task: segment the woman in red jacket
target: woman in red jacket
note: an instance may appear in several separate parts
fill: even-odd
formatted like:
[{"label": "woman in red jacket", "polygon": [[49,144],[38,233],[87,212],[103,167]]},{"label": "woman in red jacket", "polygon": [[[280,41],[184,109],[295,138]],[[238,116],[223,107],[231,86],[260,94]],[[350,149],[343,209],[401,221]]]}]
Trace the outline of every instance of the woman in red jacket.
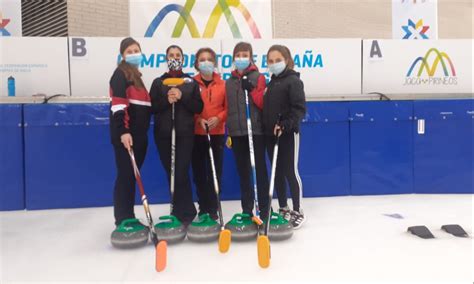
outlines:
[{"label": "woman in red jacket", "polygon": [[208,213],[213,219],[217,220],[217,200],[213,184],[213,177],[209,157],[209,146],[206,129],[206,124],[208,125],[211,137],[211,147],[212,147],[218,182],[220,184],[222,172],[225,128],[225,122],[227,118],[227,102],[225,88],[225,83],[221,78],[219,74],[215,72],[216,63],[216,53],[210,48],[200,48],[196,54],[195,67],[199,72],[194,78],[199,85],[201,90],[201,96],[204,106],[202,113],[195,116],[195,132],[192,164],[194,181],[197,191],[199,207],[199,215]]},{"label": "woman in red jacket", "polygon": [[138,167],[141,168],[145,158],[148,144],[148,132],[151,114],[151,104],[149,94],[142,80],[142,74],[138,69],[143,59],[140,44],[131,37],[123,39],[120,45],[120,52],[122,59],[115,70],[110,80],[111,109],[110,114],[110,133],[114,150],[117,173],[114,189],[114,213],[116,229],[112,232],[111,239],[112,244],[117,247],[126,248],[141,246],[147,244],[149,230],[135,218],[134,210],[135,200],[135,177],[128,151],[133,149]]}]

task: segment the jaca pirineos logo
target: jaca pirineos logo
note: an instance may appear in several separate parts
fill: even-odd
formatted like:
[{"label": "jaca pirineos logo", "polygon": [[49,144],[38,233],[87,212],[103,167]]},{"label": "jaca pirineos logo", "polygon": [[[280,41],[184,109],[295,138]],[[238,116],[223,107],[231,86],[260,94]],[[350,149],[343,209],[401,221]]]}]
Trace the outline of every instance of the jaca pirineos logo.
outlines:
[{"label": "jaca pirineos logo", "polygon": [[426,52],[425,56],[416,58],[409,69],[405,79],[404,85],[457,85],[457,78],[455,69],[453,63],[449,57],[445,52],[441,52],[435,48],[431,48]]}]

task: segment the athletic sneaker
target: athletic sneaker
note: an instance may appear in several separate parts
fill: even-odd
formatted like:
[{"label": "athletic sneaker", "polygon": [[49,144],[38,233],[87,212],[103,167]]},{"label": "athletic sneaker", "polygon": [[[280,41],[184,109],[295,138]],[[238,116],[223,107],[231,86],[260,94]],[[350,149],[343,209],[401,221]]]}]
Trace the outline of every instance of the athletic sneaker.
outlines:
[{"label": "athletic sneaker", "polygon": [[280,208],[279,208],[278,212],[282,217],[288,221],[290,221],[291,217],[291,211],[289,207],[287,205],[286,207]]},{"label": "athletic sneaker", "polygon": [[303,213],[302,209],[298,210],[300,211],[294,211],[296,210],[291,211],[291,217],[290,222],[293,226],[294,229],[299,229],[306,220],[305,216]]}]

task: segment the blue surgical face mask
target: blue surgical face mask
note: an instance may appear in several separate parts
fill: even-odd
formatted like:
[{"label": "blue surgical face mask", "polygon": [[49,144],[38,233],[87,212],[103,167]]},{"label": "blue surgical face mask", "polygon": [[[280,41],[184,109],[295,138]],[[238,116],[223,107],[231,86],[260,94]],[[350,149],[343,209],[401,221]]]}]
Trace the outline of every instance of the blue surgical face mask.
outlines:
[{"label": "blue surgical face mask", "polygon": [[250,64],[250,59],[248,58],[236,58],[234,62],[235,66],[236,66],[237,70],[242,71],[246,69]]},{"label": "blue surgical face mask", "polygon": [[269,71],[275,75],[277,76],[282,73],[285,69],[286,67],[286,63],[283,61],[281,61],[276,63],[268,65]]},{"label": "blue surgical face mask", "polygon": [[142,59],[142,53],[137,53],[133,54],[128,54],[125,56],[125,60],[127,63],[137,67],[139,67],[141,63]]},{"label": "blue surgical face mask", "polygon": [[202,61],[198,63],[199,71],[199,72],[205,75],[211,75],[214,71],[214,63],[210,61]]}]

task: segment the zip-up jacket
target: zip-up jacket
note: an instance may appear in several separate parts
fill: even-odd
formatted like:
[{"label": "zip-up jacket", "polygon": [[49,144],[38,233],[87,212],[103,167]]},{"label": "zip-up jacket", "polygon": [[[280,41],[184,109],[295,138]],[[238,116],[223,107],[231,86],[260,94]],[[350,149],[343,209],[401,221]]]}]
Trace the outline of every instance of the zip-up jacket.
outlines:
[{"label": "zip-up jacket", "polygon": [[[182,92],[182,98],[175,103],[175,127],[177,136],[194,136],[194,115],[202,113],[203,105],[199,87],[196,81],[192,79],[188,74],[181,73],[180,78],[188,78],[189,82],[177,87]],[[172,87],[163,85],[164,80],[172,77],[169,73],[165,73],[160,77],[155,79],[152,84],[150,91],[150,93],[152,104],[152,111],[154,115],[154,129],[155,137],[171,137],[172,123],[172,106],[168,100],[168,92]]]},{"label": "zip-up jacket", "polygon": [[201,74],[196,75],[194,78],[199,85],[201,90],[201,98],[204,104],[203,110],[200,114],[195,116],[195,134],[200,135],[206,135],[206,131],[201,127],[200,122],[203,119],[207,120],[212,117],[219,117],[219,124],[209,132],[212,135],[225,135],[225,122],[227,118],[227,100],[225,88],[225,81],[222,80],[219,74],[213,72],[213,80],[207,87],[204,83]]},{"label": "zip-up jacket", "polygon": [[111,98],[110,125],[110,131],[112,143],[121,143],[121,135],[129,132],[132,136],[146,136],[149,128],[151,115],[151,102],[149,94],[146,88],[138,88],[132,84],[134,83],[127,80],[125,74],[121,69],[117,68],[114,72],[110,80],[109,94]]},{"label": "zip-up jacket", "polygon": [[299,77],[301,75],[293,70],[287,69],[277,76],[273,75],[268,85],[266,93],[264,97],[263,112],[263,119],[264,131],[266,135],[273,135],[274,127],[277,122],[279,113],[282,116],[280,125],[284,128],[283,133],[299,133],[300,129],[300,124],[306,113],[306,105],[304,87],[303,83]]},{"label": "zip-up jacket", "polygon": [[242,75],[235,70],[231,73],[231,77],[226,82],[226,89],[228,108],[227,126],[229,136],[244,136],[248,134],[246,117],[246,97],[245,92],[242,87],[242,79],[245,75],[254,88],[252,90],[249,97],[250,113],[252,125],[252,131],[254,135],[263,135],[262,122],[262,114],[263,98],[266,86],[265,77],[259,72],[257,67],[252,64],[244,71]]}]

